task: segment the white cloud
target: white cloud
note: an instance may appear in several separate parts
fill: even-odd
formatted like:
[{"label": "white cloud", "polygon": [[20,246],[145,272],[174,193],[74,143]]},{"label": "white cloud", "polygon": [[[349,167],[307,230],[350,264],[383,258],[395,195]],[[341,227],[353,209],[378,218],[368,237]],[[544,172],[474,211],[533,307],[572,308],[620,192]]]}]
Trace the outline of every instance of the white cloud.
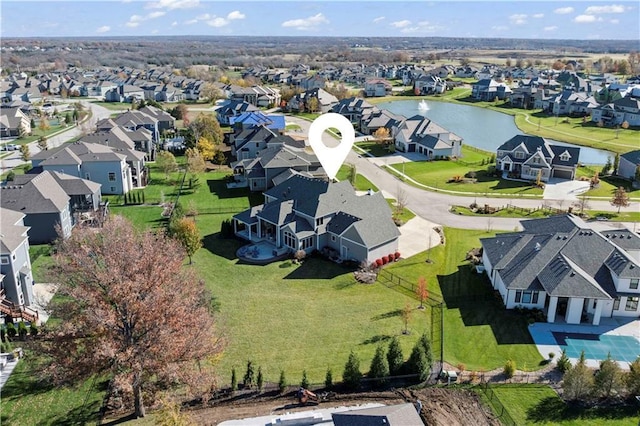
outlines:
[{"label": "white cloud", "polygon": [[556,26],[546,26],[548,27],[544,27],[543,30],[547,32],[551,32],[557,30],[558,27]]},{"label": "white cloud", "polygon": [[593,15],[600,14],[609,14],[624,13],[626,8],[622,5],[606,5],[604,6],[590,6],[585,10],[585,14]]},{"label": "white cloud", "polygon": [[407,20],[402,20],[400,21],[396,21],[391,23],[390,25],[396,28],[404,28],[409,26],[410,24],[411,26],[411,21]]},{"label": "white cloud", "polygon": [[372,22],[374,23],[378,23],[386,19],[385,16],[379,16],[381,17],[374,18]]},{"label": "white cloud", "polygon": [[227,20],[240,20],[245,18],[245,14],[241,13],[241,12],[237,10],[230,12],[227,16]]},{"label": "white cloud", "polygon": [[514,14],[509,17],[510,22],[515,25],[521,25],[526,24],[527,20],[526,21],[527,15],[525,14]]},{"label": "white cloud", "polygon": [[125,23],[126,26],[132,28],[138,27],[142,22],[149,20],[158,18],[165,15],[167,13],[163,11],[155,11],[157,12],[152,12],[144,16],[138,15],[132,15],[127,23]]},{"label": "white cloud", "polygon": [[494,31],[505,31],[509,29],[509,27],[507,26],[493,26],[491,29]]},{"label": "white cloud", "polygon": [[310,30],[314,29],[323,24],[328,24],[330,21],[321,13],[316,14],[307,18],[302,18],[290,20],[286,21],[281,24],[282,27],[294,28],[298,30]]},{"label": "white cloud", "polygon": [[586,15],[582,14],[584,15],[579,15],[574,18],[573,21],[577,23],[591,23],[602,20],[602,19],[597,17],[593,15]]},{"label": "white cloud", "polygon": [[571,7],[561,7],[563,8],[558,8],[554,10],[554,13],[559,14],[569,14],[573,12],[575,8]]},{"label": "white cloud", "polygon": [[110,26],[105,26],[107,25],[97,28],[96,31],[98,33],[105,33],[111,30]]},{"label": "white cloud", "polygon": [[433,33],[441,30],[443,28],[440,26],[431,24],[427,21],[422,21],[417,23],[417,25],[408,27],[404,27],[401,31],[403,33]]},{"label": "white cloud", "polygon": [[175,21],[171,23],[171,26],[174,27],[178,26],[178,22],[176,21]]},{"label": "white cloud", "polygon": [[216,17],[208,21],[206,21],[207,25],[218,28],[223,27],[229,24],[229,21],[221,17]]},{"label": "white cloud", "polygon": [[149,3],[145,6],[148,8],[167,9],[169,10],[193,8],[199,6],[200,3],[199,0],[161,0]]},{"label": "white cloud", "polygon": [[201,20],[209,20],[216,16],[215,15],[213,16],[207,13],[200,15],[195,18],[196,21]]},{"label": "white cloud", "polygon": [[538,13],[531,16],[534,18],[539,19],[544,17],[544,14],[542,13]]}]

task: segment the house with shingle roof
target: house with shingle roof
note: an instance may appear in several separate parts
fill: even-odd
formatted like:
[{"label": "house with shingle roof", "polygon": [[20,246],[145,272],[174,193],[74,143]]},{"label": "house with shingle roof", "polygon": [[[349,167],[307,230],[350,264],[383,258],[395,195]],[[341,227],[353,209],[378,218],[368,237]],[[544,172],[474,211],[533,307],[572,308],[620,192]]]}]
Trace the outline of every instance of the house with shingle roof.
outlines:
[{"label": "house with shingle roof", "polygon": [[329,112],[338,102],[338,99],[333,95],[321,88],[315,88],[293,96],[287,103],[286,108],[288,111],[299,112],[304,111],[311,98],[316,98],[318,101],[318,112],[323,113]]},{"label": "house with shingle roof", "polygon": [[443,128],[431,120],[421,115],[417,115],[403,120],[398,126],[393,129],[392,137],[393,136],[396,149],[403,152],[417,152],[426,156],[430,159],[440,159],[454,157],[459,157],[461,153],[462,139],[453,133]]},{"label": "house with shingle roof", "polygon": [[619,167],[618,165],[617,175],[636,182],[636,183],[640,184],[638,180],[638,170],[640,167],[640,149],[625,153],[620,156]]},{"label": "house with shingle roof", "polygon": [[354,409],[340,412],[335,412],[331,414],[334,426],[370,426],[374,425],[395,426],[423,426],[424,424],[414,404],[410,403],[399,404],[379,407]]},{"label": "house with shingle roof", "polygon": [[538,136],[516,135],[498,147],[496,158],[496,170],[513,174],[522,179],[535,180],[539,177],[541,181],[547,182],[551,178],[574,180],[579,159],[580,148],[563,146],[554,144],[545,139]]},{"label": "house with shingle roof", "polygon": [[19,137],[22,131],[26,135],[30,134],[32,130],[29,117],[18,107],[8,107],[4,106],[0,108],[0,137]]},{"label": "house with shingle roof", "polygon": [[568,324],[579,324],[585,322],[598,325],[603,317],[640,318],[640,237],[634,233],[615,229],[599,232],[594,230],[578,217],[569,214],[547,218],[522,221],[523,231],[498,235],[494,237],[481,239],[483,264],[494,289],[499,292],[507,310],[518,307],[543,309],[548,322],[553,323],[560,317]]},{"label": "house with shingle roof", "polygon": [[28,232],[30,244],[37,244],[50,243],[58,237],[57,228],[59,227],[63,237],[69,236],[72,228],[72,217],[69,204],[70,198],[50,173],[42,173],[37,175],[24,184],[7,185],[0,187],[0,207],[25,214],[24,225],[30,227]]},{"label": "house with shingle roof", "polygon": [[370,193],[358,196],[348,180],[336,183],[320,179],[309,178],[297,174],[264,192],[264,203],[233,216],[234,233],[239,237],[249,241],[266,241],[272,244],[276,250],[285,248],[292,252],[303,250],[308,253],[327,248],[333,250],[342,260],[363,261],[372,262],[381,257],[397,251],[399,232],[392,219],[391,209],[381,193]]},{"label": "house with shingle roof", "polygon": [[601,121],[604,126],[616,126],[626,122],[631,126],[640,126],[640,99],[638,98],[627,96],[627,97],[616,100],[611,103],[599,106],[592,110],[592,122],[600,123]]},{"label": "house with shingle roof", "polygon": [[19,307],[31,305],[34,301],[33,288],[33,278],[29,250],[28,227],[24,223],[25,213],[0,207],[0,226],[2,230],[0,234],[0,303],[5,304],[4,298],[14,305]]},{"label": "house with shingle roof", "polygon": [[246,112],[252,112],[259,111],[259,108],[247,102],[240,101],[234,100],[230,100],[222,103],[216,110],[216,117],[218,121],[221,125],[231,125],[231,117],[237,117]]}]

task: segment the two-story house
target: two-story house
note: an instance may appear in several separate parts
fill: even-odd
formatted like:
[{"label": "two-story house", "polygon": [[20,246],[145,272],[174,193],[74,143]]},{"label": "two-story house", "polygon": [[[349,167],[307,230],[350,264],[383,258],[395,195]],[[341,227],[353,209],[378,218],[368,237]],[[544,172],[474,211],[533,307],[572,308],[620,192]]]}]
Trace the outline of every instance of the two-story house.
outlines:
[{"label": "two-story house", "polygon": [[326,248],[333,250],[342,260],[365,261],[370,263],[381,257],[397,251],[399,232],[393,221],[390,207],[380,192],[358,196],[348,181],[333,183],[320,179],[313,179],[297,175],[293,176],[264,193],[264,203],[233,216],[234,233],[241,238],[251,241],[266,241],[271,243],[277,251],[285,247],[292,252],[303,250],[308,253]]},{"label": "two-story house", "polygon": [[453,133],[443,128],[429,119],[421,115],[417,115],[403,120],[398,126],[393,129],[393,136],[396,149],[403,152],[417,152],[424,155],[429,159],[443,159],[453,157],[457,157],[461,156],[462,139]]},{"label": "two-story house", "polygon": [[575,178],[579,158],[580,148],[552,144],[547,140],[538,136],[516,135],[498,147],[496,158],[496,169],[526,180],[540,180],[546,182],[551,178],[558,178],[571,180]]},{"label": "two-story house", "polygon": [[392,85],[385,79],[376,78],[374,79],[369,79],[365,81],[364,88],[365,95],[368,97],[380,97],[390,95],[392,91]]},{"label": "two-story house", "polygon": [[506,308],[511,309],[518,307],[543,309],[548,322],[553,323],[560,317],[568,324],[588,323],[598,325],[602,317],[623,317],[640,318],[640,237],[631,231],[615,229],[599,232],[591,228],[580,218],[570,215],[522,221],[523,231],[498,235],[494,237],[481,239],[483,265],[494,289],[499,292]]}]

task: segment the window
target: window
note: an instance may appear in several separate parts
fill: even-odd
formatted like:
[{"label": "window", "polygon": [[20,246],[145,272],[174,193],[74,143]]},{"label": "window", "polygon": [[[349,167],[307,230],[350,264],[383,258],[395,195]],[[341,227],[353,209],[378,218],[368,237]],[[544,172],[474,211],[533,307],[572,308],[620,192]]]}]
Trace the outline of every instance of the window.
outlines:
[{"label": "window", "polygon": [[301,240],[301,249],[305,250],[312,247],[313,245],[313,237],[308,237]]},{"label": "window", "polygon": [[108,175],[108,180],[111,182],[115,182],[116,180],[116,176],[115,172],[109,172]]},{"label": "window", "polygon": [[637,311],[638,307],[638,303],[640,299],[639,297],[628,297],[626,302],[625,311]]},{"label": "window", "polygon": [[524,153],[520,151],[517,151],[515,154],[515,158],[518,159],[523,159],[524,157]]},{"label": "window", "polygon": [[516,291],[515,298],[515,302],[520,304],[522,296],[522,291]]},{"label": "window", "polygon": [[538,302],[539,292],[535,291],[521,291],[516,291],[515,300],[516,303],[531,304],[537,304]]},{"label": "window", "polygon": [[613,305],[613,310],[619,310],[620,301],[620,297],[619,297],[615,299]]},{"label": "window", "polygon": [[324,218],[322,217],[316,219],[316,226],[319,226],[323,224],[324,222]]},{"label": "window", "polygon": [[336,237],[335,235],[331,235],[331,241],[334,242],[336,241]]},{"label": "window", "polygon": [[638,289],[640,279],[631,279],[630,282],[630,289]]},{"label": "window", "polygon": [[296,241],[295,236],[291,233],[287,231],[283,232],[284,245],[293,249],[296,249]]},{"label": "window", "polygon": [[87,173],[85,175],[85,179],[87,180],[91,180],[90,175],[91,174]]},{"label": "window", "polygon": [[559,156],[559,157],[561,161],[569,161],[570,157],[571,158],[570,154],[566,151]]},{"label": "window", "polygon": [[116,187],[112,186],[111,185],[110,190],[113,194],[114,193],[116,192]]},{"label": "window", "polygon": [[0,264],[9,264],[10,262],[8,257],[4,256],[3,256],[1,257],[0,258]]}]

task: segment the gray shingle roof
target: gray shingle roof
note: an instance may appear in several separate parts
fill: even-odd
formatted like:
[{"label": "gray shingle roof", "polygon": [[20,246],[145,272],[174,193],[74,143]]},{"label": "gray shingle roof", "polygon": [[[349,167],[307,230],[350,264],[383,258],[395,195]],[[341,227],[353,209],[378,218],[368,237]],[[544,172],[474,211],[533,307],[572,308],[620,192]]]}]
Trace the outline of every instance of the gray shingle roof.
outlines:
[{"label": "gray shingle roof", "polygon": [[0,203],[2,207],[27,214],[52,213],[59,213],[68,207],[69,201],[69,197],[50,173],[43,172],[32,179],[24,185],[8,186],[0,188]]},{"label": "gray shingle roof", "polygon": [[0,234],[0,253],[4,254],[8,254],[13,252],[28,239],[27,232],[30,228],[23,225],[24,214],[10,209],[0,208],[0,227],[2,231]]}]

